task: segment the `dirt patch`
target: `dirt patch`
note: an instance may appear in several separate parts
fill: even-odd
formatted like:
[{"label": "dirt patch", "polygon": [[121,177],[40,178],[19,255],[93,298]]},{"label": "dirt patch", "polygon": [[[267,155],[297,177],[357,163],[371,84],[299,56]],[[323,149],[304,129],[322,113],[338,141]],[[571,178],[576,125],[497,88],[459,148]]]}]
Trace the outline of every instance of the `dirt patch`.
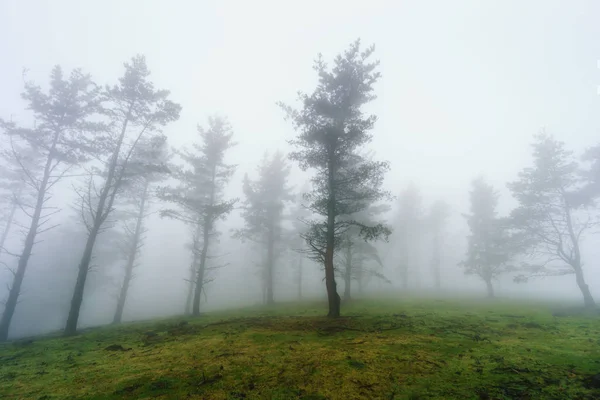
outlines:
[{"label": "dirt patch", "polygon": [[112,344],[114,345],[110,345],[104,348],[105,351],[129,351],[133,349],[131,348],[124,348],[122,345],[118,344]]}]

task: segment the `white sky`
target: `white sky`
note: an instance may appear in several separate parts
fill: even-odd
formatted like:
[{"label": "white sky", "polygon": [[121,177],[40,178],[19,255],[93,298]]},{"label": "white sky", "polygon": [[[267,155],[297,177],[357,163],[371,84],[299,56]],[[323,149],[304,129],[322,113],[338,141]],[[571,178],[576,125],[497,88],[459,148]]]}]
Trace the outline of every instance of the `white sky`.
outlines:
[{"label": "white sky", "polygon": [[173,145],[181,145],[193,138],[196,123],[204,123],[208,114],[217,113],[230,117],[239,144],[230,158],[241,166],[231,185],[236,194],[244,172],[253,169],[265,149],[284,149],[293,131],[274,102],[294,102],[296,90],[311,90],[316,80],[311,62],[319,51],[329,60],[359,36],[365,45],[375,43],[383,77],[375,89],[379,97],[370,108],[379,117],[372,146],[379,158],[391,161],[393,167],[385,185],[396,193],[411,179],[420,186],[428,202],[439,196],[466,207],[468,184],[477,174],[483,174],[503,192],[503,208],[511,206],[503,185],[530,161],[530,137],[544,127],[579,151],[600,141],[600,70],[596,62],[600,57],[600,2],[579,0],[480,1],[476,0],[348,1],[308,1],[58,0],[0,0],[0,115],[22,121],[27,119],[18,96],[22,89],[21,68],[29,68],[28,77],[44,85],[54,63],[69,69],[80,66],[100,83],[112,83],[122,74],[122,63],[138,52],[146,55],[156,86],[172,90],[172,99],[184,106],[180,120],[166,129]]}]

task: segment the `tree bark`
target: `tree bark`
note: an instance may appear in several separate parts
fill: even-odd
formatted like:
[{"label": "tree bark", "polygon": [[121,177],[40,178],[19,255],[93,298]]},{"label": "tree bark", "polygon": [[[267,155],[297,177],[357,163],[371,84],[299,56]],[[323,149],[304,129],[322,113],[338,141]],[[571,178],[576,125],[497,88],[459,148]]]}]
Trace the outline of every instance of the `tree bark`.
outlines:
[{"label": "tree bark", "polygon": [[56,130],[51,147],[48,153],[41,182],[38,191],[35,209],[33,213],[29,230],[24,243],[24,247],[19,260],[12,284],[9,291],[9,294],[0,323],[0,341],[7,341],[10,326],[17,304],[29,259],[32,253],[39,227],[40,220],[46,196],[46,193],[54,159],[54,155],[60,134],[60,130]]},{"label": "tree bark", "polygon": [[206,266],[207,252],[208,254],[210,235],[213,222],[213,210],[215,199],[215,191],[216,169],[217,165],[213,165],[212,167],[209,205],[205,214],[203,224],[203,247],[200,256],[200,262],[197,273],[197,278],[195,283],[194,298],[193,300],[192,315],[196,316],[200,316],[200,301]]},{"label": "tree bark", "polygon": [[575,269],[576,281],[579,288],[582,293],[584,301],[584,306],[587,308],[595,308],[596,305],[588,286],[585,281],[582,268],[579,266]]},{"label": "tree bark", "polygon": [[144,179],[144,185],[140,202],[134,234],[125,270],[125,275],[118,300],[117,307],[113,320],[113,323],[120,323],[122,319],[122,316],[132,276],[132,274],[140,243],[140,238],[142,231],[143,222],[145,215],[145,207],[148,194],[148,189],[149,183],[147,179]]},{"label": "tree bark", "polygon": [[490,278],[485,280],[487,289],[487,294],[488,298],[493,298],[495,297],[494,293],[494,289]]},{"label": "tree bark", "polygon": [[209,246],[210,224],[205,221],[204,230],[204,238],[203,245],[200,256],[200,262],[197,273],[196,278],[194,293],[192,312],[193,316],[200,316],[200,302],[205,272],[207,255]]},{"label": "tree bark", "polygon": [[352,249],[350,244],[346,248],[345,264],[344,277],[344,293],[343,298],[345,302],[351,300],[351,290],[352,256]]},{"label": "tree bark", "polygon": [[[100,229],[112,207],[117,191],[119,182],[115,179],[116,169],[120,152],[124,139],[134,103],[132,102],[129,106],[128,112],[122,126],[119,138],[108,169],[108,173],[102,190],[100,196],[93,220],[93,225],[90,230],[83,255],[78,270],[78,275],[71,303],[69,314],[64,332],[64,336],[70,336],[76,333],[81,304],[82,304],[85,285],[95,243]],[[111,187],[113,191],[109,198]]]},{"label": "tree bark", "polygon": [[335,190],[333,156],[333,151],[329,155],[328,182],[329,192],[329,196],[327,208],[327,220],[326,243],[326,248],[324,256],[325,278],[328,297],[328,317],[335,318],[340,316],[340,305],[341,301],[336,289],[334,262],[335,226]]}]

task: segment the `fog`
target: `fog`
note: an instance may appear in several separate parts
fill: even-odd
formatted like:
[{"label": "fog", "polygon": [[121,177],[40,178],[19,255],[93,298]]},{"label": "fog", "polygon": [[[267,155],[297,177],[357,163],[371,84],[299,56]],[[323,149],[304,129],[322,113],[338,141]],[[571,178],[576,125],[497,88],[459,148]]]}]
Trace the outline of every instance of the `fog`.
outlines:
[{"label": "fog", "polygon": [[[297,135],[277,102],[299,106],[297,91],[312,93],[318,80],[312,62],[320,52],[328,63],[359,37],[364,47],[374,44],[382,78],[373,86],[377,99],[365,106],[366,112],[377,115],[372,141],[366,147],[376,159],[391,163],[382,187],[396,197],[388,202],[392,209],[381,217],[393,230],[388,242],[375,242],[388,282],[371,280],[361,295],[392,295],[428,291],[437,294],[430,266],[431,249],[424,238],[412,269],[419,277],[404,290],[398,270],[399,195],[411,182],[419,189],[424,215],[436,200],[444,200],[451,210],[444,231],[440,269],[443,294],[485,296],[485,286],[477,276],[467,275],[459,264],[465,257],[469,228],[462,214],[469,212],[469,193],[473,179],[481,176],[499,191],[498,215],[506,216],[518,205],[505,184],[517,179],[519,171],[532,165],[532,137],[543,129],[580,156],[588,148],[598,144],[600,136],[599,3],[592,1],[454,1],[290,2],[105,0],[101,2],[6,0],[0,4],[0,118],[25,126],[33,126],[33,118],[21,96],[25,79],[48,89],[48,74],[57,63],[67,72],[79,67],[100,85],[115,84],[123,73],[123,64],[137,54],[144,54],[155,88],[170,90],[169,99],[181,105],[180,118],[163,128],[170,148],[187,149],[197,140],[196,125],[206,126],[208,116],[217,115],[228,118],[236,145],[226,152],[225,161],[238,166],[224,188],[223,198],[240,200],[229,215],[215,224],[220,233],[210,251],[224,267],[211,271],[213,280],[205,286],[200,307],[202,311],[259,304],[264,300],[258,270],[261,260],[255,244],[233,237],[242,226],[243,179],[246,173],[253,179],[265,151],[291,153],[289,141]],[[82,183],[79,177],[55,185],[50,203],[62,210],[52,217],[56,228],[40,234],[28,265],[9,337],[29,336],[64,328],[85,242],[85,231],[76,213],[74,183]],[[143,243],[122,319],[128,321],[183,314],[185,308],[189,277],[191,228],[180,221],[161,217],[160,211],[168,207],[156,197],[150,203]],[[111,323],[123,275],[124,260],[97,255],[86,284],[79,327]],[[516,273],[506,273],[494,284],[497,297],[582,300],[573,275],[533,279],[524,284],[512,282]],[[291,245],[283,248],[275,267],[274,301],[297,300],[296,253]],[[599,236],[590,231],[581,244],[586,281],[594,297],[600,299]],[[307,259],[303,267],[302,290],[304,298],[327,300],[322,264]],[[19,212],[0,259],[14,269],[29,224],[27,216]],[[302,191],[312,173],[291,160],[288,183],[294,193]],[[3,270],[0,274],[0,298],[6,298],[13,274]],[[110,229],[101,234],[95,250],[104,246],[111,254]],[[337,276],[338,292],[343,293],[344,279]]]}]

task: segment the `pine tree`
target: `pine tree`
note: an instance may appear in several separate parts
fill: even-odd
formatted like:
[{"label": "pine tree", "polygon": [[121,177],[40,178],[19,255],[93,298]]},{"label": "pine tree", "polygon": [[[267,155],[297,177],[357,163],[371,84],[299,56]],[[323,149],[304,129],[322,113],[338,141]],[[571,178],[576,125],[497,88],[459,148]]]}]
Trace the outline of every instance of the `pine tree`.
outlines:
[{"label": "pine tree", "polygon": [[89,76],[84,74],[79,70],[74,70],[68,78],[64,77],[62,69],[57,65],[52,71],[50,77],[50,87],[47,93],[33,83],[26,83],[22,98],[27,102],[36,122],[34,128],[19,127],[13,123],[0,120],[0,125],[13,141],[15,137],[19,144],[37,153],[36,163],[29,163],[22,158],[22,154],[13,147],[14,160],[19,164],[21,176],[26,186],[32,190],[34,199],[30,204],[20,204],[21,210],[30,218],[30,222],[10,289],[0,324],[0,342],[7,339],[11,321],[15,311],[28,263],[38,236],[54,227],[50,222],[59,209],[49,206],[48,202],[52,196],[52,189],[75,167],[87,160],[89,145],[89,133],[98,128],[98,124],[91,123],[91,119],[96,113],[100,104],[99,91]]},{"label": "pine tree", "polygon": [[88,233],[87,240],[78,270],[78,274],[71,302],[69,314],[65,328],[64,335],[72,335],[76,333],[78,319],[83,298],[85,285],[96,240],[109,216],[114,210],[115,199],[122,190],[122,185],[127,176],[130,158],[141,140],[154,134],[160,133],[160,129],[168,123],[178,119],[181,107],[168,99],[170,93],[165,90],[155,90],[153,83],[148,80],[150,74],[144,56],[135,56],[130,63],[124,63],[125,72],[118,85],[105,88],[103,95],[105,99],[104,114],[108,120],[107,129],[96,138],[94,151],[101,164],[96,173],[100,178],[97,186],[95,176],[91,176],[86,189],[78,192],[83,209],[87,208],[88,213],[82,214]]},{"label": "pine tree", "polygon": [[274,282],[275,266],[280,254],[283,250],[282,243],[284,235],[282,223],[285,204],[293,199],[287,184],[290,168],[287,164],[285,157],[282,152],[277,152],[272,156],[266,153],[258,169],[258,176],[257,180],[251,180],[246,173],[244,180],[243,189],[245,200],[243,204],[242,215],[245,221],[245,227],[237,232],[236,236],[248,239],[257,243],[264,248],[265,258],[263,278],[267,304],[274,304]]},{"label": "pine tree", "polygon": [[145,232],[144,223],[149,214],[150,201],[154,195],[154,185],[168,176],[167,164],[169,156],[167,149],[166,137],[162,135],[156,135],[140,142],[132,154],[126,177],[123,183],[123,197],[128,206],[129,215],[134,218],[127,218],[122,222],[126,238],[124,242],[123,254],[126,260],[123,279],[120,290],[115,313],[112,323],[120,323],[126,302],[128,291],[133,277],[133,271],[136,265],[140,249],[143,245]]},{"label": "pine tree", "polygon": [[200,300],[202,292],[207,281],[207,273],[210,268],[207,264],[211,242],[218,233],[216,222],[227,217],[233,209],[238,199],[224,199],[224,190],[237,166],[225,163],[226,152],[234,145],[232,128],[226,119],[218,117],[209,117],[207,130],[198,125],[199,142],[193,144],[191,150],[184,150],[175,152],[183,161],[185,165],[181,167],[171,167],[174,176],[179,182],[176,187],[163,187],[158,197],[164,201],[170,202],[178,207],[171,209],[165,209],[160,212],[163,217],[172,218],[182,221],[191,226],[195,232],[191,246],[193,254],[192,268],[193,286],[192,315],[200,315]]},{"label": "pine tree", "polygon": [[376,71],[379,62],[369,62],[375,47],[369,47],[364,51],[360,51],[360,41],[356,40],[343,54],[336,56],[333,67],[330,71],[320,55],[314,65],[319,77],[319,83],[311,95],[300,93],[299,99],[302,103],[302,109],[298,110],[280,103],[287,115],[293,122],[298,134],[290,143],[296,148],[290,155],[291,159],[297,161],[303,170],[312,169],[316,171],[312,179],[312,191],[306,195],[306,199],[312,212],[323,218],[311,220],[310,230],[304,237],[312,252],[313,258],[323,263],[325,271],[325,281],[328,295],[329,317],[338,317],[340,313],[340,297],[337,292],[334,263],[334,252],[342,234],[351,226],[359,226],[361,237],[370,240],[390,233],[384,225],[366,226],[350,219],[340,221],[339,216],[348,216],[363,210],[370,204],[389,195],[380,188],[385,172],[389,170],[389,163],[367,160],[359,154],[372,139],[371,131],[376,120],[375,115],[365,116],[361,108],[376,97],[373,93],[373,85],[380,79],[380,73]]},{"label": "pine tree", "polygon": [[[511,214],[512,220],[525,236],[533,254],[540,258],[540,264],[529,266],[529,276],[574,274],[586,307],[594,307],[595,303],[584,277],[580,243],[585,233],[598,224],[590,217],[586,210],[579,207],[582,203],[581,198],[580,169],[572,153],[565,148],[565,144],[548,135],[542,133],[536,136],[533,146],[533,166],[523,169],[519,174],[519,179],[507,185],[520,205]],[[521,279],[527,279],[528,275],[522,275]]]},{"label": "pine tree", "polygon": [[510,264],[511,259],[515,252],[515,240],[510,235],[510,227],[508,219],[497,217],[498,194],[491,185],[487,184],[481,177],[473,181],[470,196],[470,214],[465,215],[471,232],[468,238],[468,246],[466,258],[460,265],[465,269],[465,273],[479,276],[486,284],[488,297],[494,297],[493,281],[499,276],[504,273],[515,270],[514,266]]}]

